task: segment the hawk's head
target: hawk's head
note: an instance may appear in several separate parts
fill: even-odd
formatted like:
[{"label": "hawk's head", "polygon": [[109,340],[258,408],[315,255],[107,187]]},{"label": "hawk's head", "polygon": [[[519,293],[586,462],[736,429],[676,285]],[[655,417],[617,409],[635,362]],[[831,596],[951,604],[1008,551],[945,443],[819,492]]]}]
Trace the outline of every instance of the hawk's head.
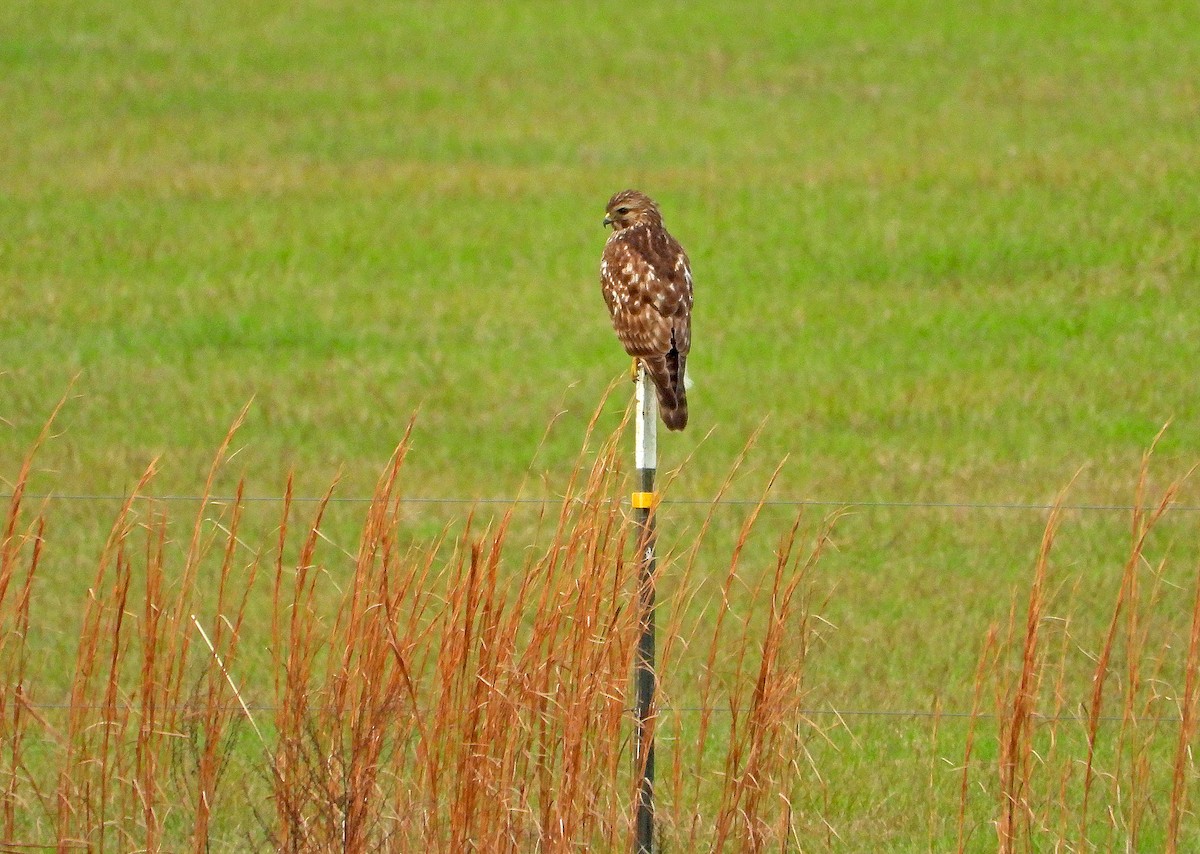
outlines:
[{"label": "hawk's head", "polygon": [[657,205],[650,197],[639,191],[630,189],[618,192],[609,200],[603,224],[607,226],[611,225],[616,232],[643,223],[661,222],[661,215]]}]

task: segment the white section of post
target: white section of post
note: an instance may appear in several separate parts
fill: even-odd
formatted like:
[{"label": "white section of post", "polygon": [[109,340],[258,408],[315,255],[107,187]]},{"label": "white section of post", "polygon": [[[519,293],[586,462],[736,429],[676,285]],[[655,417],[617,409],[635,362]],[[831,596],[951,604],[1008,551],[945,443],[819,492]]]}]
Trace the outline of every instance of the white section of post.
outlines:
[{"label": "white section of post", "polygon": [[639,362],[635,396],[637,409],[636,418],[636,435],[635,466],[639,473],[645,470],[655,471],[657,466],[657,399],[645,367]]}]

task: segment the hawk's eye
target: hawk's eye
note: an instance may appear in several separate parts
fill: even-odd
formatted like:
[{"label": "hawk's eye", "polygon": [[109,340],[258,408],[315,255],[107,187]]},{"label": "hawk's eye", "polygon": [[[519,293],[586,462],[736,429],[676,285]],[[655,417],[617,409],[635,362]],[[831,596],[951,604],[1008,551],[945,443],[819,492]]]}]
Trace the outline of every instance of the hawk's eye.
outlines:
[{"label": "hawk's eye", "polygon": [[629,213],[629,208],[624,206],[617,209],[618,213],[623,215]]}]

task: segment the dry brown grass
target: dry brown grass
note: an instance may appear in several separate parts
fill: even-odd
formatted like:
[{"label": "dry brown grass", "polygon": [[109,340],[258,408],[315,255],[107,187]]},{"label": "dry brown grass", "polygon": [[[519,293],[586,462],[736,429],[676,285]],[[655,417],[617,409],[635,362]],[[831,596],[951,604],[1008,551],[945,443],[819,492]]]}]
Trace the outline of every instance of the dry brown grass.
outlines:
[{"label": "dry brown grass", "polygon": [[[637,527],[619,499],[628,484],[619,459],[620,429],[583,454],[535,545],[513,539],[513,510],[414,545],[406,529],[402,488],[407,435],[381,476],[364,517],[351,573],[338,581],[328,568],[322,527],[334,487],[305,519],[287,485],[278,524],[261,547],[247,546],[244,496],[222,503],[206,500],[179,541],[161,505],[145,497],[157,469],[151,464],[116,515],[84,601],[66,708],[54,714],[29,666],[28,629],[41,615],[30,605],[45,545],[45,508],[26,508],[25,487],[35,447],[13,481],[0,561],[0,847],[111,850],[445,851],[624,850],[631,844],[636,796],[631,679],[639,637]],[[1138,487],[1129,554],[1104,629],[1092,640],[1073,628],[1070,591],[1053,564],[1064,512],[1050,513],[1023,605],[989,630],[980,655],[960,768],[961,782],[941,805],[936,770],[943,700],[935,699],[927,790],[931,849],[940,812],[959,850],[1037,851],[1133,846],[1179,851],[1193,835],[1189,802],[1200,691],[1200,577],[1196,581],[1189,632],[1159,634],[1164,572],[1147,557],[1147,543],[1177,494],[1176,484],[1149,498],[1148,455]],[[821,607],[812,580],[836,519],[807,527],[799,515],[777,537],[771,564],[743,565],[764,503],[750,507],[720,575],[699,564],[711,517],[658,565],[675,581],[660,633],[661,689],[650,719],[660,741],[656,811],[658,839],[666,849],[694,851],[853,850],[824,809],[855,780],[832,778],[809,749],[828,735],[806,717],[807,667]],[[1091,660],[1086,691],[1073,680],[1071,659],[1081,649]],[[269,661],[257,671],[243,650],[257,643],[269,648]],[[217,455],[204,491],[209,496],[237,424]],[[709,605],[695,601],[704,575],[715,586]]]},{"label": "dry brown grass", "polygon": [[[619,500],[626,481],[618,457],[619,431],[580,459],[544,545],[520,551],[508,547],[512,509],[479,532],[470,520],[460,535],[413,547],[404,538],[400,486],[407,436],[379,481],[366,515],[350,581],[336,590],[321,562],[322,520],[332,489],[307,522],[298,522],[289,483],[274,544],[248,553],[242,538],[243,494],[223,508],[204,500],[183,549],[169,549],[169,520],[144,494],[156,471],[150,466],[117,514],[86,599],[64,727],[39,717],[29,695],[22,628],[31,620],[28,593],[38,570],[43,521],[38,515],[23,532],[22,470],[10,504],[0,579],[4,679],[3,841],[8,845],[52,843],[98,850],[215,850],[234,844],[285,851],[462,850],[509,851],[619,850],[630,844],[635,783],[630,761],[632,671],[637,642],[635,526]],[[783,844],[797,833],[788,800],[799,737],[807,622],[806,581],[829,532],[824,526],[806,546],[798,519],[782,537],[760,598],[767,615],[762,633],[722,610],[715,624],[684,627],[678,615],[667,624],[660,666],[665,672],[677,650],[704,643],[712,652],[700,699],[707,712],[698,732],[671,709],[672,687],[667,680],[651,720],[669,722],[665,736],[696,749],[674,750],[659,786],[659,837],[742,851]],[[239,683],[240,651],[250,621],[269,625],[273,695],[265,707],[247,700]],[[688,590],[698,567],[693,549],[664,559]],[[748,517],[726,573],[726,588],[738,579],[740,554],[759,514]],[[731,673],[713,665],[717,650],[737,652]],[[228,438],[216,457],[205,497],[229,447]],[[718,740],[709,714],[723,715]],[[253,610],[264,593],[268,613]]]},{"label": "dry brown grass", "polygon": [[[1051,511],[1034,565],[1022,632],[1016,632],[1016,607],[1010,613],[1006,632],[994,624],[984,645],[976,676],[976,696],[964,760],[958,827],[958,851],[967,850],[971,832],[965,815],[971,779],[996,797],[996,849],[1005,853],[1051,850],[1177,850],[1184,837],[1189,785],[1195,777],[1192,749],[1196,730],[1197,674],[1200,668],[1200,575],[1195,583],[1190,634],[1180,637],[1174,620],[1164,621],[1164,562],[1153,563],[1146,550],[1154,529],[1173,506],[1182,482],[1173,482],[1152,498],[1149,493],[1150,448],[1143,458],[1133,506],[1130,544],[1105,630],[1092,641],[1074,632],[1070,597],[1055,594],[1051,554],[1062,523],[1062,496]],[[994,693],[999,751],[994,769],[971,758],[982,697],[989,682]],[[1089,687],[1081,695],[1072,680],[1072,656],[1079,650],[1091,661]],[[1183,673],[1182,690],[1172,687],[1179,683],[1173,670]],[[983,777],[994,773],[994,791]]]}]

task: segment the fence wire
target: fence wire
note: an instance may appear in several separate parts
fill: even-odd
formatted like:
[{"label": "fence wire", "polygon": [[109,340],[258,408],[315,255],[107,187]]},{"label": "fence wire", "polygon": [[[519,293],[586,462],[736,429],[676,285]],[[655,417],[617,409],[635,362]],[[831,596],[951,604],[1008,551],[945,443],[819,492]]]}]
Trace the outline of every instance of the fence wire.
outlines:
[{"label": "fence wire", "polygon": [[[893,718],[941,720],[952,719],[991,721],[997,720],[1002,716],[995,712],[971,712],[928,709],[811,708],[798,710],[797,717],[876,718]],[[39,711],[59,711],[78,710],[101,711],[108,707],[101,703],[35,702],[23,699],[19,702],[22,707]],[[728,714],[731,710],[725,706],[701,707],[692,706],[682,707],[666,705],[659,707],[659,714]],[[1045,714],[1033,712],[1030,717],[1040,723],[1086,723],[1092,720],[1088,714]],[[275,713],[283,708],[275,704],[248,703],[224,706],[221,711],[225,713]],[[1182,723],[1182,716],[1162,716],[1158,717],[1138,717],[1138,724]],[[164,712],[186,712],[197,706],[175,704],[171,706],[155,708]],[[1126,720],[1125,715],[1100,715],[1095,720],[1099,722],[1118,723]]]},{"label": "fence wire", "polygon": [[[675,498],[663,496],[661,506],[716,506],[813,507],[851,509],[887,509],[1045,512],[1053,510],[1088,512],[1131,512],[1151,509],[1149,505],[1084,503],[1055,503],[1011,501],[952,501],[922,500],[786,498],[761,500],[756,498],[723,498],[719,499]],[[555,506],[572,499],[564,496],[539,498],[519,497],[399,496],[390,499],[403,504],[477,506],[481,505],[520,506]],[[283,503],[284,496],[275,496],[195,495],[170,494],[166,495],[139,495],[137,500],[176,503],[194,503],[227,504],[239,501],[244,504]],[[23,501],[108,502],[126,502],[130,496],[118,494],[81,494],[23,493]],[[291,496],[291,503],[367,504],[375,499],[369,496]],[[1169,509],[1176,512],[1200,513],[1200,505],[1172,504]],[[15,496],[11,493],[0,493],[0,501],[9,501]],[[608,499],[629,505],[628,499]]]},{"label": "fence wire", "polygon": [[[663,506],[799,507],[807,506],[831,509],[934,510],[1009,512],[1048,512],[1054,510],[1103,513],[1129,513],[1150,508],[1129,504],[1069,503],[1060,504],[1018,501],[960,501],[861,499],[782,498],[768,499],[735,498],[705,499],[663,497]],[[970,712],[927,709],[811,708],[798,711],[801,717],[928,719],[952,720],[956,719],[997,720],[1001,715],[995,712]],[[570,497],[520,497],[400,496],[392,499],[402,504],[461,506],[558,506]],[[230,504],[239,501],[245,504],[279,504],[285,500],[282,496],[257,496],[168,494],[164,495],[138,495],[139,500],[174,503]],[[130,496],[126,494],[77,493],[22,493],[22,500],[29,502],[126,502]],[[291,496],[292,504],[325,502],[338,505],[370,504],[375,498],[368,496]],[[100,704],[73,704],[69,702],[34,702],[25,698],[20,701],[22,706],[38,711],[99,710],[105,708]],[[728,714],[728,707],[663,707],[659,710],[665,714]],[[1039,723],[1089,722],[1089,715],[1073,714],[1048,715],[1035,713],[1031,716]],[[269,704],[249,704],[230,708],[226,712],[276,712],[280,707]],[[1170,511],[1186,513],[1200,513],[1200,505],[1171,504]],[[1165,716],[1141,721],[1150,724],[1182,723],[1181,716]],[[1098,722],[1122,722],[1123,715],[1099,716]],[[12,501],[14,494],[0,492],[0,501]],[[608,499],[629,506],[629,499]],[[190,707],[178,706],[174,711],[185,711]]]}]

